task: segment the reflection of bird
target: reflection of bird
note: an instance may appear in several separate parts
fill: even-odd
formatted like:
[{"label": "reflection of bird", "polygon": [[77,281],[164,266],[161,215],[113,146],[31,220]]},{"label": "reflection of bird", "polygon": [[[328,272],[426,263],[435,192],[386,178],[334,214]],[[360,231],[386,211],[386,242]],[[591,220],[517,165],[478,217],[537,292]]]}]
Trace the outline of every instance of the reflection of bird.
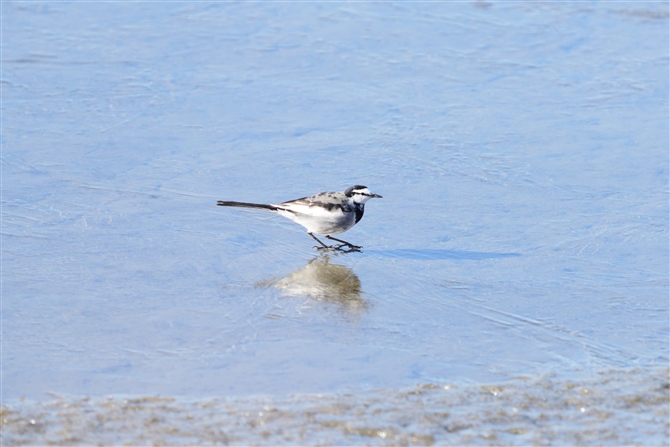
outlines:
[{"label": "reflection of bird", "polygon": [[285,296],[309,296],[318,300],[322,300],[336,303],[348,312],[357,313],[367,308],[368,304],[361,296],[361,282],[355,273],[349,268],[343,265],[329,263],[329,255],[313,259],[303,268],[295,271],[284,277],[267,284],[281,290]]},{"label": "reflection of bird", "polygon": [[[270,210],[299,224],[306,228],[309,235],[320,244],[319,250],[340,250],[346,246],[349,251],[357,251],[363,248],[330,236],[347,231],[360,221],[363,216],[365,203],[372,198],[381,198],[382,196],[371,193],[366,186],[355,185],[342,192],[325,192],[302,198],[278,204],[262,204],[228,201],[218,201],[217,205],[224,206],[254,208]],[[327,246],[312,233],[323,235],[327,238],[342,243],[336,246]]]}]

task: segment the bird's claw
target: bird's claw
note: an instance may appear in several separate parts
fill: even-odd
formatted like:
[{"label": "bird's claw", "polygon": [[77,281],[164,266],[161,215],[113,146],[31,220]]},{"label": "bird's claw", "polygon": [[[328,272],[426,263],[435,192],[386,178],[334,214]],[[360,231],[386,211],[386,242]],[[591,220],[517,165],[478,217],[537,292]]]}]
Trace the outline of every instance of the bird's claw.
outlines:
[{"label": "bird's claw", "polygon": [[361,249],[357,247],[352,248],[344,249],[339,248],[338,251],[344,253],[350,253],[357,252],[361,252]]},{"label": "bird's claw", "polygon": [[[360,252],[362,248],[361,246],[356,246],[352,244],[343,244],[336,245],[335,250],[336,250],[347,253],[352,252]],[[346,247],[346,249],[344,248],[342,247]]]},{"label": "bird's claw", "polygon": [[[356,252],[360,252],[363,247],[361,246],[357,246],[350,244],[340,244],[336,246],[312,246],[318,251],[337,251],[345,253]],[[346,249],[342,248],[346,246]]]},{"label": "bird's claw", "polygon": [[337,250],[337,248],[332,246],[312,246],[318,251],[333,251]]},{"label": "bird's claw", "polygon": [[349,244],[341,244],[337,246],[336,249],[341,250],[344,248],[342,247],[347,247],[348,250],[355,251],[360,251],[360,249],[364,248],[361,246],[357,246]]}]

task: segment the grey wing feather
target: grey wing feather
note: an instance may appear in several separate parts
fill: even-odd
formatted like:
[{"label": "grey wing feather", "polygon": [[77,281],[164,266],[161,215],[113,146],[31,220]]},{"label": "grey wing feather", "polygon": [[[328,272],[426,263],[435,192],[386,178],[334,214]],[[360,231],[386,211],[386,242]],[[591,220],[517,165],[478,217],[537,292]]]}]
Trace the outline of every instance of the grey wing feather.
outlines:
[{"label": "grey wing feather", "polygon": [[336,193],[328,192],[323,192],[310,196],[301,198],[281,203],[284,204],[291,204],[307,206],[312,206],[316,203],[340,203],[341,199],[337,198]]},{"label": "grey wing feather", "polygon": [[345,211],[345,206],[342,193],[330,192],[325,192],[297,199],[279,204],[279,206],[285,205],[289,206],[293,205],[310,207],[318,205],[323,207],[328,210],[332,210],[334,208],[339,208]]}]

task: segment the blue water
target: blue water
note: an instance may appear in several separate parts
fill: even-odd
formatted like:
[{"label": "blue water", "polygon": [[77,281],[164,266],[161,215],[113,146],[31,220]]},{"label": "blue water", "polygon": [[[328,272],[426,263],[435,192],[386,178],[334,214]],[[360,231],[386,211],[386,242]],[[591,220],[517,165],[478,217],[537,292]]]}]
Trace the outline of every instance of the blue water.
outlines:
[{"label": "blue water", "polygon": [[[47,392],[87,396],[154,394],[195,398],[405,387],[421,382],[483,382],[553,372],[560,378],[591,377],[601,369],[662,368],[668,365],[668,5],[660,2],[488,3],[125,3],[2,2],[2,399],[44,399]],[[385,198],[368,202],[364,219],[342,238],[365,247],[363,252],[320,258],[301,226],[262,212],[215,207],[217,199],[273,203],[362,183]]]}]

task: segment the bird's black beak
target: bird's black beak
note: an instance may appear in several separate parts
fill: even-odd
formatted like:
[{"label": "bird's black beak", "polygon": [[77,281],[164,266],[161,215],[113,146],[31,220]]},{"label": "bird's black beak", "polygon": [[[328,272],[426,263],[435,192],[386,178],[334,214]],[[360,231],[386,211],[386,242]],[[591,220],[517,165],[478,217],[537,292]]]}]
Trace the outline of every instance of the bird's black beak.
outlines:
[{"label": "bird's black beak", "polygon": [[371,194],[370,197],[373,198],[384,198],[380,195],[376,194]]}]

